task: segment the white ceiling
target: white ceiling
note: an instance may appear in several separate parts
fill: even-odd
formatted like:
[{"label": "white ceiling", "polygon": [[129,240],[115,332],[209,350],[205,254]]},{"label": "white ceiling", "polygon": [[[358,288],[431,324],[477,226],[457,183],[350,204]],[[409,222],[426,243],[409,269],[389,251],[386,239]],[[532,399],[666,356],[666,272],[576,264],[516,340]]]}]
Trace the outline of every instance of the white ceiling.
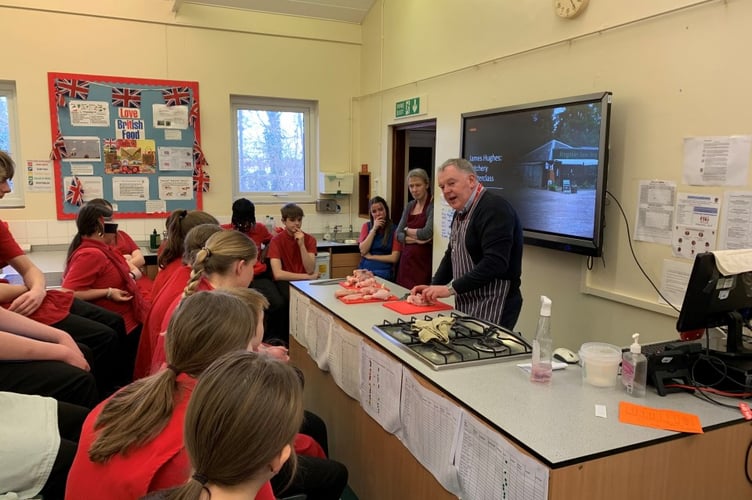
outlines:
[{"label": "white ceiling", "polygon": [[257,11],[347,22],[361,24],[375,0],[194,0],[174,0],[173,10],[178,12],[181,6],[187,4],[194,4]]}]

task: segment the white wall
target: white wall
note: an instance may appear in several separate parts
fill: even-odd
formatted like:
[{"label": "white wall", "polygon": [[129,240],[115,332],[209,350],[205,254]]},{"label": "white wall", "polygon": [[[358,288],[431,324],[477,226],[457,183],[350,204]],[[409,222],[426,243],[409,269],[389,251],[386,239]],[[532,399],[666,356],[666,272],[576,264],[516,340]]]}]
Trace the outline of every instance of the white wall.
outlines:
[{"label": "white wall", "polygon": [[[752,134],[752,75],[748,63],[748,48],[752,43],[752,2],[740,0],[716,1],[646,0],[596,0],[576,20],[557,19],[550,1],[487,2],[480,0],[454,1],[380,0],[363,23],[363,93],[355,99],[355,163],[370,163],[376,179],[390,178],[389,126],[398,122],[393,119],[395,101],[422,94],[428,97],[428,115],[419,117],[437,119],[436,164],[460,154],[460,113],[607,90],[613,91],[609,188],[625,208],[631,226],[634,222],[638,181],[660,178],[677,182],[680,191],[724,193],[721,188],[692,188],[681,184],[682,149],[684,136]],[[523,292],[525,303],[517,328],[531,336],[535,329],[540,294],[552,297],[555,343],[576,349],[584,340],[603,340],[627,345],[634,330],[642,332],[645,342],[675,337],[675,313],[657,303],[657,296],[632,260],[623,221],[613,203],[606,210],[605,255],[589,272],[582,257],[526,245],[523,262]],[[638,257],[653,281],[660,285],[661,265],[672,254],[669,246],[634,241]],[[434,244],[434,261],[436,265],[447,245],[441,238]],[[752,184],[735,189],[751,189]]]},{"label": "white wall", "polygon": [[[309,99],[319,101],[319,167],[325,171],[351,171],[350,97],[359,93],[360,42],[361,30],[359,25],[212,8],[186,4],[177,17],[171,11],[171,0],[69,0],[60,3],[41,0],[13,0],[0,3],[4,47],[0,68],[0,80],[16,81],[21,143],[20,160],[47,159],[51,150],[50,123],[46,76],[49,71],[102,75],[198,81],[201,104],[202,146],[210,164],[208,170],[212,178],[212,190],[204,195],[204,209],[225,221],[231,213],[231,137],[230,94]],[[35,244],[68,243],[75,230],[73,221],[56,221],[54,193],[27,193],[25,209],[3,209],[0,218],[9,221],[18,240]],[[360,225],[350,215],[350,198],[337,200],[343,207],[342,215],[316,215],[313,204],[302,204],[306,217],[303,227],[312,232],[322,232],[326,224]],[[161,221],[136,219],[120,222],[135,239],[144,238],[155,227],[161,228]],[[257,218],[270,214],[279,219],[279,204],[257,206]]]}]

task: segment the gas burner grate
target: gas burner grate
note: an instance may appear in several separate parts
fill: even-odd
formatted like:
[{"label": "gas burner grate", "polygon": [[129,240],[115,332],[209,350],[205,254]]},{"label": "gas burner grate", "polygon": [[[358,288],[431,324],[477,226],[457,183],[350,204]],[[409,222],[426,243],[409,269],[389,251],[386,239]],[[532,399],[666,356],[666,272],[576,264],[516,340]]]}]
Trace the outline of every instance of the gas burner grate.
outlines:
[{"label": "gas burner grate", "polygon": [[386,320],[380,325],[375,325],[374,329],[388,339],[421,359],[437,370],[452,367],[482,364],[501,361],[510,357],[531,354],[532,348],[520,334],[508,331],[498,326],[479,319],[451,312],[448,317],[456,318],[447,344],[433,340],[425,344],[419,340],[418,335],[411,327],[420,319],[428,321],[448,315],[440,313],[434,316],[426,315],[422,318],[413,316],[406,320],[401,318],[391,322]]}]

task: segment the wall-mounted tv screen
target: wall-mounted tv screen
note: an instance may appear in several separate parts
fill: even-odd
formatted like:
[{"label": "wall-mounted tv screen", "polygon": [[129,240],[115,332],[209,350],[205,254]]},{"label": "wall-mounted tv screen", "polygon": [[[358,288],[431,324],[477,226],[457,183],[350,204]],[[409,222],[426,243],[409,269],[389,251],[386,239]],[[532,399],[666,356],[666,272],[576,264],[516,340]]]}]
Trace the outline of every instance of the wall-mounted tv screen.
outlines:
[{"label": "wall-mounted tv screen", "polygon": [[603,240],[603,207],[605,199],[607,177],[611,91],[462,114],[461,154],[474,165],[479,180],[489,189],[496,190],[514,206],[521,220],[526,243],[593,256],[601,256]]}]

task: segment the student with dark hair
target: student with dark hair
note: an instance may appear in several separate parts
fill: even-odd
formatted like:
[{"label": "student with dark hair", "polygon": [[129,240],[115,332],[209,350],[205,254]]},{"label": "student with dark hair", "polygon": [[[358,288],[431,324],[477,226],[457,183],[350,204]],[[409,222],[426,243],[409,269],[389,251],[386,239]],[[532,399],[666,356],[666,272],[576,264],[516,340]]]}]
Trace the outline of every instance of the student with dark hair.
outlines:
[{"label": "student with dark hair", "polygon": [[[139,280],[144,276],[143,270],[145,265],[145,258],[140,248],[128,233],[118,228],[115,233],[108,233],[112,235],[108,239],[108,243],[114,247],[125,259],[134,275],[134,279]],[[113,205],[110,201],[102,198],[98,198],[87,201],[87,203],[101,204],[106,206],[114,213]]]},{"label": "student with dark hair", "polygon": [[[231,224],[224,224],[223,228],[236,230],[248,236],[258,247],[259,256],[254,267],[254,277],[250,287],[260,291],[268,299],[270,304],[266,316],[265,341],[277,337],[277,331],[283,330],[286,323],[286,318],[289,314],[284,296],[280,292],[275,283],[271,268],[267,263],[267,255],[272,235],[263,223],[257,222],[255,214],[255,206],[251,201],[245,198],[240,198],[233,203]],[[281,338],[285,338],[285,334],[281,334]]]},{"label": "student with dark hair", "polygon": [[319,278],[319,274],[316,270],[316,238],[302,231],[303,210],[296,204],[290,203],[281,207],[281,216],[284,229],[272,238],[269,247],[268,257],[277,289],[284,300],[284,305],[281,312],[276,316],[275,329],[271,334],[287,343],[289,339],[289,282],[299,280],[310,280]]},{"label": "student with dark hair", "polygon": [[73,293],[76,298],[86,300],[122,316],[125,323],[125,336],[121,340],[120,360],[124,371],[131,375],[142,322],[149,306],[142,296],[134,280],[129,267],[123,256],[108,244],[105,237],[106,232],[115,233],[118,225],[107,221],[112,215],[112,211],[105,205],[87,203],[80,209],[76,219],[78,231],[70,244],[63,277],[62,288]]},{"label": "student with dark hair", "polygon": [[315,267],[316,249],[316,238],[302,231],[301,227],[304,214],[302,209],[297,205],[291,203],[284,205],[281,209],[281,214],[284,230],[272,238],[269,248],[269,257],[273,275],[275,280],[282,281],[308,280],[319,278]]},{"label": "student with dark hair", "polygon": [[215,217],[208,213],[200,210],[186,210],[182,209],[174,211],[169,218],[169,222],[167,226],[167,239],[163,243],[162,249],[157,259],[159,270],[152,287],[152,297],[156,297],[165,283],[176,270],[182,268],[185,263],[183,258],[185,250],[184,243],[189,231],[196,226],[203,224],[211,224],[218,225],[219,223]]},{"label": "student with dark hair", "polygon": [[401,246],[396,236],[396,227],[391,219],[387,202],[382,197],[376,196],[369,201],[369,208],[370,220],[363,224],[359,239],[359,248],[361,255],[360,268],[370,270],[377,276],[390,281],[394,281],[394,268],[400,256]]}]

